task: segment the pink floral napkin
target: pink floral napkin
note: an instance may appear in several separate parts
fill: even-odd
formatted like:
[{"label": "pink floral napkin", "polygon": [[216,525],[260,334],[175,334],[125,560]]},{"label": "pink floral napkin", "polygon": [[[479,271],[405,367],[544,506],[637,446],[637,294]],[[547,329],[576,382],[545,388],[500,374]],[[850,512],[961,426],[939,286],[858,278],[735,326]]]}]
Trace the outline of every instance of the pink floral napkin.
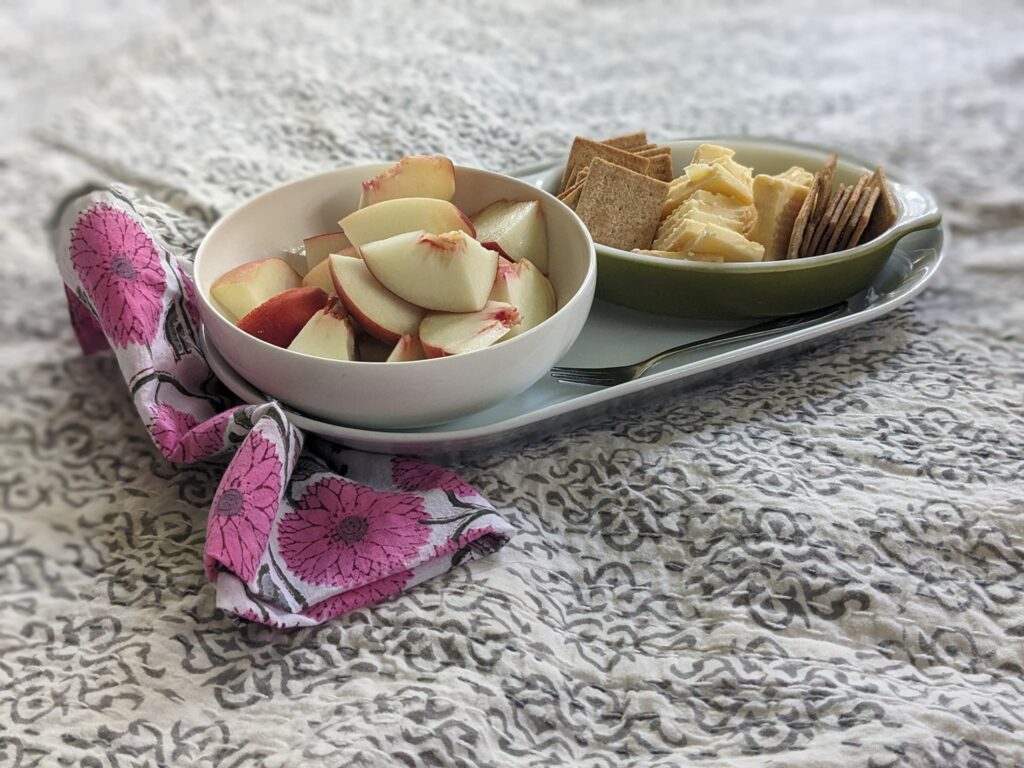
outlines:
[{"label": "pink floral napkin", "polygon": [[191,463],[222,456],[230,458],[209,512],[205,550],[205,574],[215,583],[218,606],[249,620],[282,627],[310,625],[379,602],[464,562],[493,552],[508,542],[514,531],[476,490],[449,471],[415,459],[364,454],[321,441],[306,441],[277,404],[238,405],[213,376],[198,343],[199,322],[189,260],[202,228],[173,209],[137,196],[129,189],[115,186],[81,196],[62,210],[55,231],[56,254],[76,334],[86,354],[112,348],[136,407],[158,449],[172,462]]}]

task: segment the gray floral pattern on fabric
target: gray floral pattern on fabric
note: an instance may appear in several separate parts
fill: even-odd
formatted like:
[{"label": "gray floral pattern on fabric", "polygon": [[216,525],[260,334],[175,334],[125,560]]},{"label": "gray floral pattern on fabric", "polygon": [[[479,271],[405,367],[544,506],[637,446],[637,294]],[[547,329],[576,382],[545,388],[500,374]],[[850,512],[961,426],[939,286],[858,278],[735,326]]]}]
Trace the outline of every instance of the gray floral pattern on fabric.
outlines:
[{"label": "gray floral pattern on fabric", "polygon": [[[622,766],[1023,766],[1024,757],[1024,228],[1022,8],[1010,0],[914,3],[635,3],[628,8],[601,0],[452,4],[386,3],[216,3],[78,4],[48,0],[11,9],[16,24],[0,24],[0,108],[0,190],[0,765],[191,766],[379,765]],[[187,253],[222,212],[276,182],[339,165],[422,151],[493,169],[514,169],[565,151],[573,135],[608,135],[645,126],[658,139],[732,133],[775,135],[832,145],[906,169],[937,193],[954,237],[934,286],[903,310],[751,376],[715,382],[686,395],[595,418],[553,438],[447,464],[518,528],[513,544],[479,562],[465,563],[389,602],[291,633],[229,619],[217,609],[201,561],[207,520],[223,465],[175,466],[160,456],[123,387],[112,355],[78,355],[42,220],[58,201],[89,182],[120,182],[169,249]],[[320,451],[296,472],[315,473],[359,458]],[[268,595],[285,589],[268,569],[256,582]]]}]

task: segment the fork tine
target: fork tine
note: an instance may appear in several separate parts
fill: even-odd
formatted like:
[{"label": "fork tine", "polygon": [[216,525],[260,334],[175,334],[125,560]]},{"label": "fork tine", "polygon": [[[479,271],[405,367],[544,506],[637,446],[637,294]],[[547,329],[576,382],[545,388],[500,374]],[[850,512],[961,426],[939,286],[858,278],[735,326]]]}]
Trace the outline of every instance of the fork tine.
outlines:
[{"label": "fork tine", "polygon": [[610,386],[618,381],[601,370],[589,371],[584,369],[554,368],[551,371],[551,376],[562,382],[600,386]]},{"label": "fork tine", "polygon": [[550,372],[554,375],[582,375],[586,376],[595,375],[607,375],[609,371],[614,369],[599,367],[557,367],[551,367]]}]

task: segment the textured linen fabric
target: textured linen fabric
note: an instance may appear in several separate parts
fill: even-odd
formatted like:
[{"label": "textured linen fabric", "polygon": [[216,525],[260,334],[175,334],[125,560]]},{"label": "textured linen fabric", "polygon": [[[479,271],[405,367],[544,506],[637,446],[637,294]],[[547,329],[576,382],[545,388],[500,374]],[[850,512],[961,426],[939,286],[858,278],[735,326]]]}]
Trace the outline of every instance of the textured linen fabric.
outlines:
[{"label": "textured linen fabric", "polygon": [[[1024,765],[1024,151],[1024,19],[1018,2],[585,3],[533,1],[513,4],[335,3],[36,3],[6,8],[0,30],[1,167],[0,214],[0,765],[425,765],[762,766]],[[495,170],[510,169],[566,151],[574,134],[605,135],[643,127],[658,139],[734,133],[776,135],[834,146],[908,170],[937,192],[954,235],[942,273],[911,305],[802,356],[662,402],[608,414],[560,435],[450,463],[519,530],[511,545],[388,602],[315,628],[286,632],[240,623],[217,611],[202,569],[203,538],[219,467],[170,465],[140,425],[111,356],[81,357],[73,340],[43,223],[60,199],[85,182],[118,181],[171,205],[199,235],[229,206],[281,180],[347,163],[432,151]]]}]

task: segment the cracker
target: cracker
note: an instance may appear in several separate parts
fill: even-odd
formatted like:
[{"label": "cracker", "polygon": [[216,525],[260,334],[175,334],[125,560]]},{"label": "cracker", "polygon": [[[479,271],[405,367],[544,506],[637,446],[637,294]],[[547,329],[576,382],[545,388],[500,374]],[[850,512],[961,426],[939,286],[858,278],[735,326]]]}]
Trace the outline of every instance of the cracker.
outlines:
[{"label": "cracker", "polygon": [[567,191],[577,184],[581,179],[581,172],[586,168],[577,168],[573,170],[565,184],[563,191]]},{"label": "cracker", "polygon": [[575,210],[581,195],[582,194],[583,182],[580,182],[574,187],[562,196],[558,198],[569,207]]},{"label": "cracker", "polygon": [[589,166],[585,167],[579,168],[574,172],[570,182],[570,187],[579,184],[585,180],[589,170]]},{"label": "cracker", "polygon": [[798,254],[799,259],[810,255],[811,247],[815,234],[819,229],[825,214],[834,197],[829,188],[819,183],[819,193],[809,217],[800,250]]},{"label": "cracker", "polygon": [[664,182],[669,182],[673,180],[673,168],[671,155],[664,154],[660,154],[649,158],[649,165],[647,175]]},{"label": "cracker", "polygon": [[818,194],[816,198],[814,210],[812,212],[813,217],[817,218],[821,215],[823,208],[828,205],[834,179],[834,173],[836,162],[836,154],[831,154],[822,169],[815,174],[811,184],[818,187]]},{"label": "cracker", "polygon": [[604,140],[600,143],[616,148],[633,152],[640,148],[648,145],[646,130],[634,133],[621,135],[609,138]]},{"label": "cracker", "polygon": [[595,156],[590,163],[590,170],[575,211],[587,226],[594,240],[602,244],[627,250],[649,248],[657,231],[661,208],[668,190],[668,184]]},{"label": "cracker", "polygon": [[867,183],[860,199],[851,214],[846,226],[841,234],[836,246],[842,250],[851,239],[854,232],[857,227],[862,214],[868,204],[871,193],[875,188],[870,178]]},{"label": "cracker", "polygon": [[832,227],[832,231],[828,241],[822,251],[824,253],[831,253],[837,250],[849,222],[866,189],[870,179],[870,174],[863,174],[855,185],[844,206]]},{"label": "cracker", "polygon": [[593,159],[599,158],[638,173],[646,174],[649,164],[649,160],[611,146],[576,136],[573,143],[562,179],[562,190],[566,189],[566,184],[576,170],[590,165]]},{"label": "cracker", "polygon": [[[829,201],[837,158],[836,154],[831,154],[827,160],[825,166],[814,175],[808,195],[794,225],[794,231],[791,237],[790,247],[787,252],[787,259],[797,258],[805,256],[809,245],[808,238],[809,233],[814,234],[812,228],[817,224]],[[796,240],[796,248],[793,247]]]},{"label": "cracker", "polygon": [[827,193],[831,194],[831,187],[836,179],[836,162],[838,159],[835,152],[827,157],[824,167],[817,173],[821,174],[821,181],[822,187]]},{"label": "cracker", "polygon": [[852,187],[848,187],[844,184],[840,184],[830,198],[828,203],[807,239],[807,256],[816,255],[820,252],[821,247],[831,235],[832,220],[838,210],[841,214],[841,206],[845,205],[852,191]]},{"label": "cracker", "polygon": [[634,151],[634,154],[649,158],[658,155],[671,155],[671,147],[654,145],[651,148]]},{"label": "cracker", "polygon": [[862,234],[865,242],[875,239],[895,224],[898,217],[898,208],[894,197],[886,181],[883,168],[879,167],[875,171],[872,177],[872,182],[879,190],[879,195],[873,212],[866,228]]},{"label": "cracker", "polygon": [[861,202],[851,221],[855,223],[850,237],[843,243],[842,248],[845,249],[854,247],[859,244],[862,236],[867,227],[877,201],[881,195],[881,189],[878,187],[872,187],[865,198],[863,195]]},{"label": "cracker", "polygon": [[583,185],[588,175],[588,169],[584,169],[573,176],[576,180],[574,184],[558,196],[559,199],[571,208],[574,208],[579,199]]},{"label": "cracker", "polygon": [[795,219],[788,248],[786,252],[785,259],[793,259],[797,258],[802,247],[807,228],[808,221],[815,206],[818,194],[818,183],[812,183],[801,207]]},{"label": "cracker", "polygon": [[588,173],[589,169],[582,169],[573,174],[572,183],[561,193],[557,196],[560,198],[570,192],[574,189],[582,185]]}]

